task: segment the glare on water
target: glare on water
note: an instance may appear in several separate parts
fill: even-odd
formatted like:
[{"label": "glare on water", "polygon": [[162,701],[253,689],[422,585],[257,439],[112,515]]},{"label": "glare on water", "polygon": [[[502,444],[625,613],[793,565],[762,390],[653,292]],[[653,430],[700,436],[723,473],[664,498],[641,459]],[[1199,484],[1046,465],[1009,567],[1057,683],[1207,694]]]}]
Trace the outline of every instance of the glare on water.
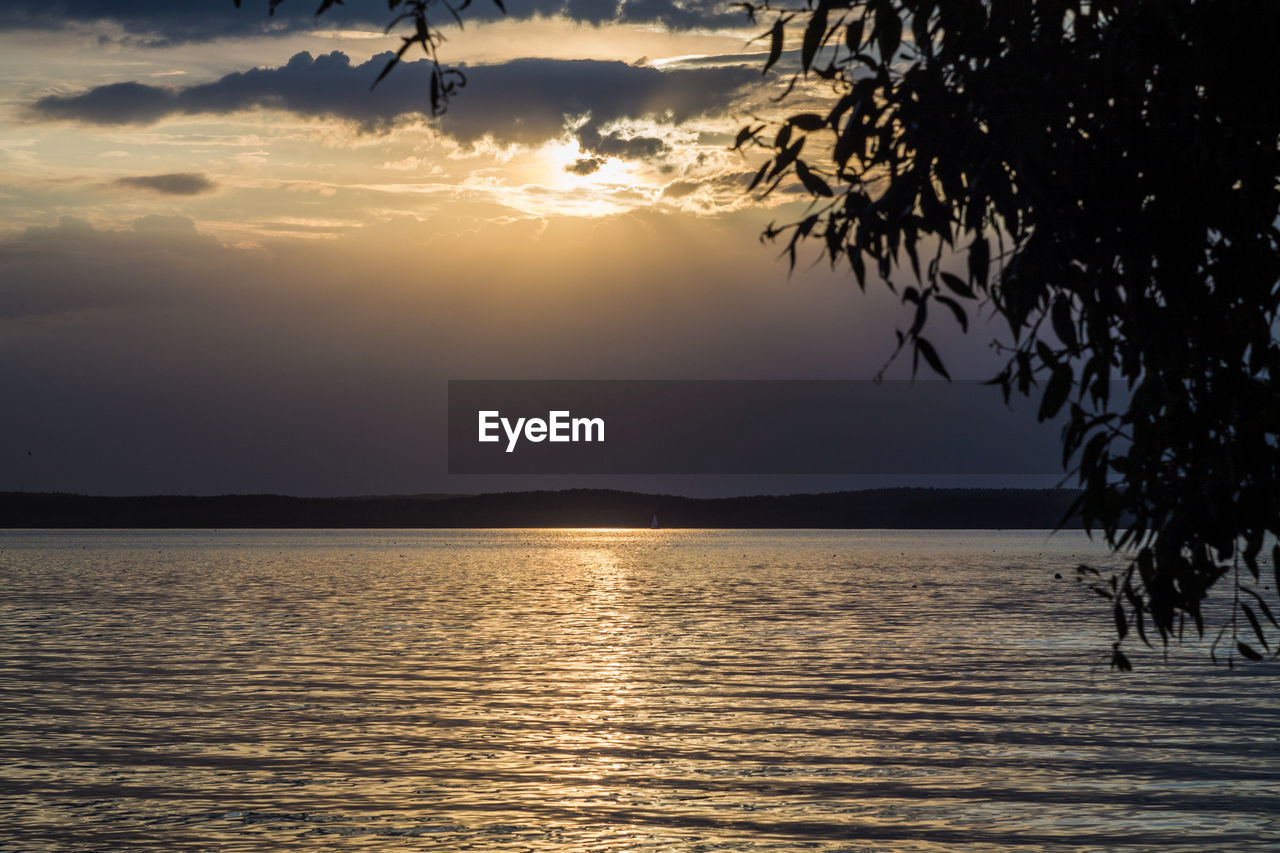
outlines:
[{"label": "glare on water", "polygon": [[1078,533],[937,531],[508,530],[504,531],[11,532],[0,535],[0,850],[651,850],[1263,849],[1280,846],[1280,719],[1276,668],[1229,671],[1209,667],[1205,651],[1139,657],[1139,672],[1122,678],[1106,671],[1106,608],[1071,580],[1078,562],[1106,563],[1106,554]]}]

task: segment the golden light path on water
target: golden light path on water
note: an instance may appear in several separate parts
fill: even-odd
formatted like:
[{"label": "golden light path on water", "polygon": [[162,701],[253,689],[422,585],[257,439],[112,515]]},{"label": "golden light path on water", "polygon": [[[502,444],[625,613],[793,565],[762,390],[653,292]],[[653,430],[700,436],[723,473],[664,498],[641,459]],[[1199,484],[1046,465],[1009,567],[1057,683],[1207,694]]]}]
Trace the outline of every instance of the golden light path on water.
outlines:
[{"label": "golden light path on water", "polygon": [[1280,846],[1280,759],[1276,667],[1230,671],[1207,667],[1203,649],[1141,664],[1136,676],[1115,677],[1098,664],[1107,644],[1106,613],[1069,579],[1077,562],[1106,558],[1081,535],[1038,532],[892,531],[455,530],[451,531],[6,532],[0,543],[0,850],[529,850],[533,851],[744,850],[1262,850]]}]

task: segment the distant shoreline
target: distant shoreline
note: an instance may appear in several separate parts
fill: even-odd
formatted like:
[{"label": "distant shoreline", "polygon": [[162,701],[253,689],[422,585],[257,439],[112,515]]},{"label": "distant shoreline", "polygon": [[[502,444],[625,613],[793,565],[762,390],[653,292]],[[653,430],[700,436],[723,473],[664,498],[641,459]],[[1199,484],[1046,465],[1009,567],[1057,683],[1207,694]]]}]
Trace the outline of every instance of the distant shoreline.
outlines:
[{"label": "distant shoreline", "polygon": [[662,528],[907,529],[1011,529],[1080,528],[1078,520],[1062,525],[1065,512],[1078,494],[1075,490],[918,488],[891,488],[841,492],[720,498],[698,498],[598,489],[488,493],[484,494],[311,498],[270,495],[176,496],[96,496],[59,493],[0,493],[0,528],[68,529],[73,528],[274,528],[278,529],[361,528],[649,527],[655,513]]}]

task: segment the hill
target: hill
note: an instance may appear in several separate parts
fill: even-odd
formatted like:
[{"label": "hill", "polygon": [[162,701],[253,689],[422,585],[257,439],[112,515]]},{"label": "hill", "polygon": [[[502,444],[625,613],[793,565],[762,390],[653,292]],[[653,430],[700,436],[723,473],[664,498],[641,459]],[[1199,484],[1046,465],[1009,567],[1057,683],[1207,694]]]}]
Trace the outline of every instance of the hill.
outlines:
[{"label": "hill", "polygon": [[648,527],[655,512],[664,528],[1051,528],[1057,526],[1077,492],[1066,490],[897,488],[815,494],[771,495],[725,498],[698,498],[591,489],[494,493],[476,495],[307,498],[273,495],[179,496],[93,496],[58,493],[0,493],[0,528],[333,528]]}]

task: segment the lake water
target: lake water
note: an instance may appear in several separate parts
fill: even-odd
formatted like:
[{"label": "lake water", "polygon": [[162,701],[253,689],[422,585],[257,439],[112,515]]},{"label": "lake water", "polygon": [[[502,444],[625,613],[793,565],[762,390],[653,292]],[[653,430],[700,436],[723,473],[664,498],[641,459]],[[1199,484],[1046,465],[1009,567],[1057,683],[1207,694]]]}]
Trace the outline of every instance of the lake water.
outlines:
[{"label": "lake water", "polygon": [[1140,671],[1123,677],[1108,672],[1109,611],[1073,580],[1077,562],[1106,563],[1106,553],[1077,533],[865,531],[512,530],[504,531],[7,532],[0,535],[0,851],[217,850],[841,851],[1280,849],[1280,669],[1214,669],[1203,647],[1170,658],[1135,655]]}]

